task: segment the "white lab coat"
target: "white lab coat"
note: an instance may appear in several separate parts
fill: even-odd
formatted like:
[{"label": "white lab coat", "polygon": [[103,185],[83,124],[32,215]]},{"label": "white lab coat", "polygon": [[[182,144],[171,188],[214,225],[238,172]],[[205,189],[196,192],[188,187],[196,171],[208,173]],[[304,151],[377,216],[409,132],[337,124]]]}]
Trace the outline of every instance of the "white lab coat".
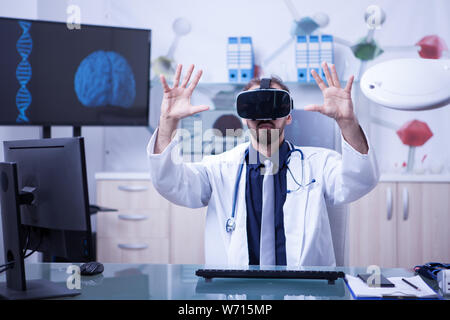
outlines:
[{"label": "white lab coat", "polygon": [[[158,128],[151,137],[147,149],[150,167],[150,177],[156,190],[164,197],[175,204],[192,208],[208,206],[206,218],[205,235],[205,261],[207,265],[245,266],[249,264],[247,237],[245,189],[246,182],[245,165],[239,183],[235,217],[236,227],[233,233],[227,233],[225,225],[232,212],[233,195],[238,169],[249,143],[243,143],[230,150],[218,155],[206,156],[199,162],[182,162],[179,157],[178,138],[174,138],[161,154],[154,154],[154,146]],[[305,184],[315,179],[316,182],[295,192],[288,193],[283,208],[287,266],[332,266],[336,264],[327,209],[327,205],[337,205],[352,202],[366,194],[375,187],[379,179],[379,173],[373,148],[370,144],[368,154],[362,154],[356,151],[342,137],[342,155],[332,150],[312,147],[301,147],[304,157],[304,180]],[[301,158],[299,152],[293,152],[289,166],[297,181],[301,181]],[[297,185],[287,173],[287,190],[295,190]]]}]

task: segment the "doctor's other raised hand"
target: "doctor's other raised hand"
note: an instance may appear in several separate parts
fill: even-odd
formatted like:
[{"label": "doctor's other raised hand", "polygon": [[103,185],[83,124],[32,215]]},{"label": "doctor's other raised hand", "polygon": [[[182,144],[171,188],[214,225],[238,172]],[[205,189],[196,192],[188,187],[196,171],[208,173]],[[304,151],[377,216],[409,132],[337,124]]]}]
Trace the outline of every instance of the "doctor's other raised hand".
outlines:
[{"label": "doctor's other raised hand", "polygon": [[325,74],[327,85],[320,77],[314,69],[311,73],[322,92],[324,100],[322,105],[313,104],[304,107],[305,110],[319,112],[336,120],[344,138],[354,149],[363,154],[368,154],[368,146],[367,141],[354,112],[351,96],[351,92],[354,76],[352,75],[344,88],[341,87],[334,64],[331,65],[331,73],[326,62],[322,62],[322,68]]},{"label": "doctor's other raised hand", "polygon": [[194,70],[194,65],[190,66],[183,80],[180,85],[180,80],[182,68],[181,63],[177,67],[172,88],[168,85],[164,75],[160,75],[160,80],[162,84],[164,92],[161,108],[161,112],[158,133],[156,140],[154,151],[155,155],[161,153],[171,141],[174,133],[181,119],[209,109],[209,106],[202,105],[194,106],[191,103],[191,96],[201,77],[203,71],[199,70],[189,84],[190,79]]}]

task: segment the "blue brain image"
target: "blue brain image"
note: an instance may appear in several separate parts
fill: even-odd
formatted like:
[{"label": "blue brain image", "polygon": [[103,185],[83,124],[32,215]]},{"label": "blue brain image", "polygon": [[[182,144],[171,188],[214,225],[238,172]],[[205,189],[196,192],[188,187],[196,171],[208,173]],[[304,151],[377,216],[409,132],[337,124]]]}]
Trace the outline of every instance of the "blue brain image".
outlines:
[{"label": "blue brain image", "polygon": [[136,86],[133,71],[125,58],[116,52],[99,50],[92,53],[85,57],[79,65],[75,74],[74,85],[75,91],[79,101],[86,107],[115,106],[127,108],[132,107],[136,94]]}]

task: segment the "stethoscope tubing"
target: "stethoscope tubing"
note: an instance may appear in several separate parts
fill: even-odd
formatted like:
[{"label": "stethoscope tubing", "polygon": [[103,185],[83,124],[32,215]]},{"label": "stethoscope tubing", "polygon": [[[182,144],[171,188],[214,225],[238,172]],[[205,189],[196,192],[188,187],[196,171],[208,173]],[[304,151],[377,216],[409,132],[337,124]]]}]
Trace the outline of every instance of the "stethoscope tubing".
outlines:
[{"label": "stethoscope tubing", "polygon": [[[303,152],[299,149],[295,148],[288,140],[287,142],[290,148],[286,164],[287,168],[296,184],[299,186],[296,190],[287,190],[287,193],[290,193],[299,190],[302,185],[303,187],[304,173],[304,156]],[[241,164],[238,171],[234,189],[234,192],[232,206],[232,212],[231,217],[227,219],[226,224],[226,232],[230,232],[234,231],[235,225],[235,220],[236,204],[239,186],[245,161],[245,157],[246,158],[249,152],[249,148],[247,148],[244,154],[243,160]],[[302,178],[302,184],[298,183],[289,167],[290,157],[293,152],[299,152],[301,156]],[[314,178],[311,183],[316,182]]]}]

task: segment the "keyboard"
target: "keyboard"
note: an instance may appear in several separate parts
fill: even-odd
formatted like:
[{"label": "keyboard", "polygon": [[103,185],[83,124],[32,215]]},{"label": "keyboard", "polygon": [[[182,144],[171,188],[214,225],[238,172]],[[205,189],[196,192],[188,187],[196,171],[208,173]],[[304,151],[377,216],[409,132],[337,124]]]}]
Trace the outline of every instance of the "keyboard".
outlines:
[{"label": "keyboard", "polygon": [[256,269],[252,270],[222,269],[198,269],[195,274],[208,280],[215,278],[244,278],[251,279],[249,278],[258,279],[309,279],[328,280],[328,284],[333,284],[336,279],[345,277],[345,273],[341,271],[294,270],[264,270]]}]

